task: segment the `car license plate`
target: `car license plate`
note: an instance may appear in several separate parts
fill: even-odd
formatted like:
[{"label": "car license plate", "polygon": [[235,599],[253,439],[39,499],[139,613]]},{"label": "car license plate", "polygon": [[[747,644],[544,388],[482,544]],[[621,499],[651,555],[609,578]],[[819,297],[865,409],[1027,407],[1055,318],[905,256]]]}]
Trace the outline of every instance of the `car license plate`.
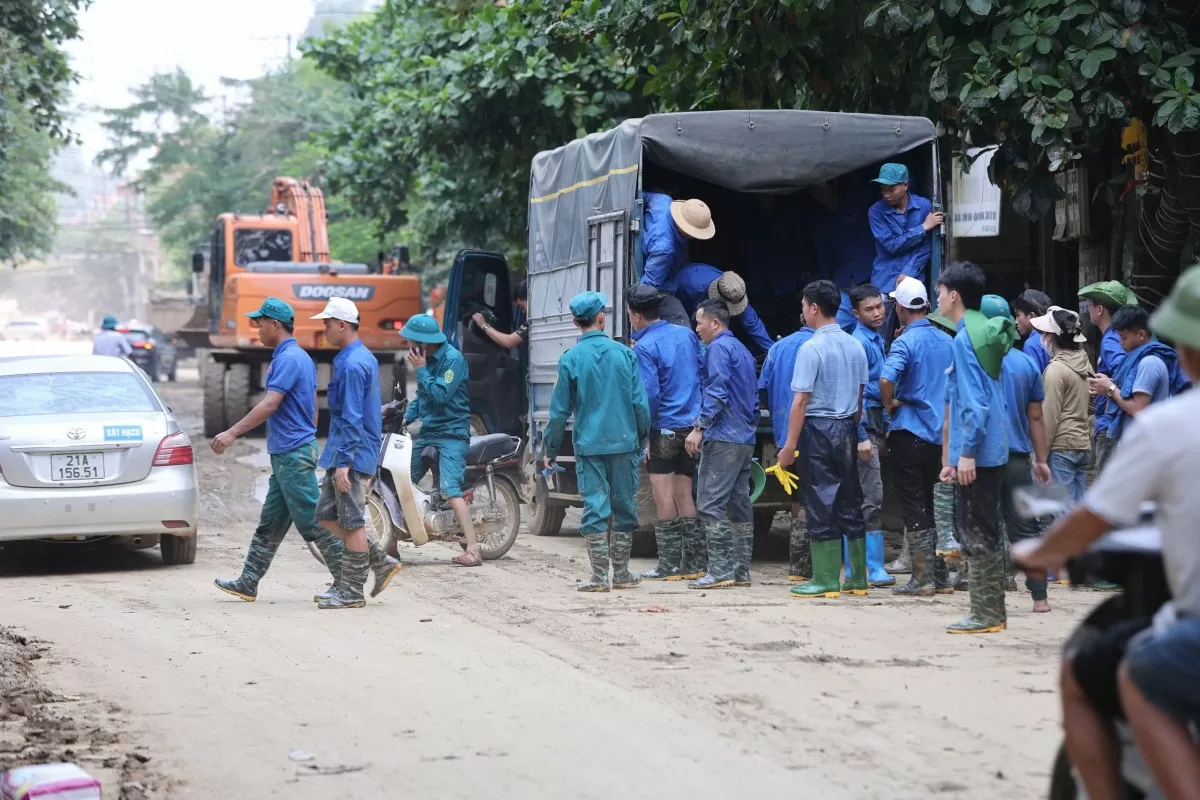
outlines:
[{"label": "car license plate", "polygon": [[97,480],[105,478],[103,453],[93,452],[89,453],[57,454],[51,456],[51,464],[52,480],[59,481]]}]

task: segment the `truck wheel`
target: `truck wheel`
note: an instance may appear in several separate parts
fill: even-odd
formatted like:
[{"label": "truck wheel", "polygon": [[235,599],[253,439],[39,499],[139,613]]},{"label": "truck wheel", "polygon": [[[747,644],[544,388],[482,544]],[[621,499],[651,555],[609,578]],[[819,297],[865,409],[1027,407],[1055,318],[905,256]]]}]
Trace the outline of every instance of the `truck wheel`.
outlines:
[{"label": "truck wheel", "polygon": [[163,562],[169,566],[191,564],[195,561],[197,549],[197,535],[185,536],[164,535],[161,539],[160,546]]},{"label": "truck wheel", "polygon": [[538,502],[538,496],[539,492],[535,491],[534,500],[530,505],[532,514],[529,523],[530,533],[536,536],[554,536],[559,534],[565,518],[566,506],[544,502]]},{"label": "truck wheel", "polygon": [[229,427],[225,410],[225,365],[219,362],[209,360],[202,371],[204,433],[206,437],[211,438],[224,431]]},{"label": "truck wheel", "polygon": [[228,423],[232,424],[242,419],[251,410],[251,370],[249,364],[239,363],[233,363],[228,365],[225,375],[225,389],[224,394],[225,416]]}]

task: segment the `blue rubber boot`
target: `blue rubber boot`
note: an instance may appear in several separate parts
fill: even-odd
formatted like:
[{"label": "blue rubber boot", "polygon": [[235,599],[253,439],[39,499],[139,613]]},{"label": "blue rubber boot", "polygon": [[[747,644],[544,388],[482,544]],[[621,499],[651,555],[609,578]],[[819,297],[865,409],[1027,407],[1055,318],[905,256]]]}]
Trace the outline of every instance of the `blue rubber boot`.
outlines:
[{"label": "blue rubber boot", "polygon": [[895,585],[896,579],[884,569],[884,543],[882,531],[871,531],[866,534],[866,553],[868,576],[868,581],[871,587],[885,587]]}]

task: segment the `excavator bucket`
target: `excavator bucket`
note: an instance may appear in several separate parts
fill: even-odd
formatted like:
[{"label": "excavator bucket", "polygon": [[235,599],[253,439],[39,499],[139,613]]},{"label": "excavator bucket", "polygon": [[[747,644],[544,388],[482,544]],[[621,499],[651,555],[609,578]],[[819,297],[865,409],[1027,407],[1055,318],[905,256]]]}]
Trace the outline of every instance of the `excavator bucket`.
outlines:
[{"label": "excavator bucket", "polygon": [[203,303],[196,306],[193,315],[183,326],[178,329],[177,334],[187,345],[193,348],[209,348],[211,344],[211,334],[210,325],[211,315],[208,303]]}]

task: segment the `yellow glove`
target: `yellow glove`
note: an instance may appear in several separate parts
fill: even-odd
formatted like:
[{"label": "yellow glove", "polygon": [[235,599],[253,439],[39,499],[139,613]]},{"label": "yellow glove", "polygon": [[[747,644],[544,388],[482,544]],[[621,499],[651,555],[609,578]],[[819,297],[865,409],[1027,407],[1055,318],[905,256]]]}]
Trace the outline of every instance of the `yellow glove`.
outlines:
[{"label": "yellow glove", "polygon": [[778,463],[769,467],[763,471],[767,474],[773,474],[784,490],[786,494],[790,496],[798,485],[798,477],[785,469],[783,469]]}]

